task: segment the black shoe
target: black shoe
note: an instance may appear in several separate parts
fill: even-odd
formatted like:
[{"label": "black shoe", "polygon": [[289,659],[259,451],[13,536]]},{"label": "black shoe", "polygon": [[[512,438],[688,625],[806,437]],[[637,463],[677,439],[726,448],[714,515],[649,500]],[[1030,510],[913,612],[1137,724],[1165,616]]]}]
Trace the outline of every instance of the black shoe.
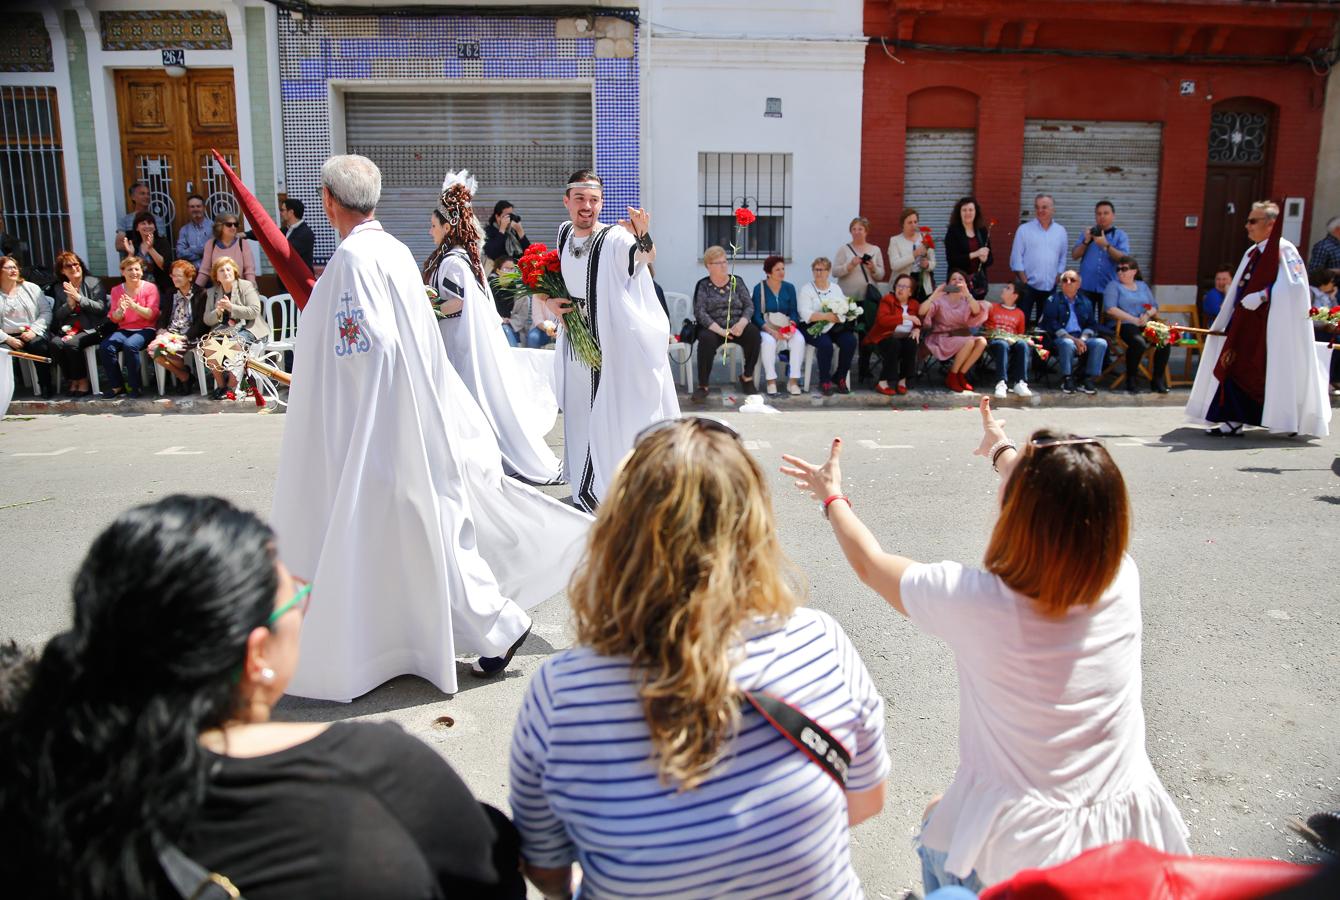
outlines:
[{"label": "black shoe", "polygon": [[142,390],[139,388],[133,388],[126,391],[126,396],[133,399],[138,399],[142,397]]},{"label": "black shoe", "polygon": [[700,403],[705,402],[709,394],[709,389],[703,386],[700,386],[694,390],[691,396],[692,401]]},{"label": "black shoe", "polygon": [[1080,390],[1087,395],[1093,395],[1097,393],[1097,391],[1091,379],[1085,379],[1080,386]]},{"label": "black shoe", "polygon": [[1075,393],[1076,389],[1073,377],[1069,376],[1064,376],[1062,382],[1061,389],[1064,393],[1071,394]]},{"label": "black shoe", "polygon": [[1141,392],[1139,390],[1133,383],[1128,383],[1124,390],[1129,394],[1135,395]]},{"label": "black shoe", "polygon": [[740,382],[740,387],[744,394],[751,395],[758,393],[757,387],[755,383],[752,379],[747,380],[741,377]]},{"label": "black shoe", "polygon": [[836,382],[835,389],[837,394],[846,395],[851,393],[846,379],[841,379]]},{"label": "black shoe", "polygon": [[1165,383],[1155,382],[1152,386],[1152,390],[1157,393],[1162,394],[1170,393],[1170,389]]},{"label": "black shoe", "polygon": [[826,397],[833,395],[835,388],[833,382],[822,382],[820,386],[821,394]]},{"label": "black shoe", "polygon": [[472,674],[479,678],[488,678],[495,677],[503,673],[517,651],[524,643],[531,633],[531,627],[528,627],[522,636],[518,638],[508,650],[505,656],[499,657],[479,657],[472,665]]},{"label": "black shoe", "polygon": [[102,391],[101,395],[103,399],[114,399],[123,393],[123,389],[117,388],[109,388]]},{"label": "black shoe", "polygon": [[229,390],[224,387],[217,387],[209,393],[209,399],[216,400],[223,400]]}]

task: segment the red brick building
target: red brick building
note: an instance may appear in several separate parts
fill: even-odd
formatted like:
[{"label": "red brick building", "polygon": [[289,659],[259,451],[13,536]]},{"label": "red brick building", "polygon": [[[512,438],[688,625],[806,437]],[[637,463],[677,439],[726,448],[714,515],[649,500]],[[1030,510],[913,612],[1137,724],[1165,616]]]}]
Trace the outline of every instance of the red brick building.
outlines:
[{"label": "red brick building", "polygon": [[988,219],[994,219],[992,283],[1008,279],[1008,254],[1017,225],[1032,215],[1033,194],[1044,190],[1057,196],[1057,217],[1075,241],[1092,222],[1093,202],[1110,197],[1149,278],[1174,302],[1189,302],[1192,285],[1206,283],[1218,261],[1237,261],[1246,245],[1243,226],[1251,201],[1265,197],[1302,199],[1286,208],[1286,224],[1304,248],[1319,235],[1309,234],[1329,65],[1335,60],[1340,9],[1328,2],[1243,2],[1239,0],[1136,0],[1104,3],[1048,0],[866,0],[863,21],[869,44],[863,78],[862,211],[882,245],[897,228],[902,207],[914,205],[939,239],[956,196],[975,192]]}]

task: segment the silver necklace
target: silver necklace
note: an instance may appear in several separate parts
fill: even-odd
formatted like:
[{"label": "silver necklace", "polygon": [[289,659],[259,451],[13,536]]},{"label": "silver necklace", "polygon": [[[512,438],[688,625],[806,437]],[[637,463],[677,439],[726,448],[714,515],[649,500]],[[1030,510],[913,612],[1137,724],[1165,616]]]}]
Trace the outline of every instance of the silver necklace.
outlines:
[{"label": "silver necklace", "polygon": [[573,257],[580,260],[585,254],[595,235],[593,230],[586,238],[579,243],[577,238],[573,238],[570,244]]}]

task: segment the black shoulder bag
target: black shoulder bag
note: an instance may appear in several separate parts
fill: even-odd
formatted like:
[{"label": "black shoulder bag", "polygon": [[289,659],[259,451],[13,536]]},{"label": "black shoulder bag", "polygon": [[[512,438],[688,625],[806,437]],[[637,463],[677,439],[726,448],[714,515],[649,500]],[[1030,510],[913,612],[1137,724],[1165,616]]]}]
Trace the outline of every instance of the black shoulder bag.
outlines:
[{"label": "black shoulder bag", "polygon": [[835,780],[841,789],[846,790],[850,760],[850,755],[844,746],[824,728],[803,712],[780,698],[766,694],[748,691],[743,694],[753,707],[783,736]]},{"label": "black shoulder bag", "polygon": [[[860,300],[862,311],[860,318],[855,322],[855,330],[860,333],[865,333],[873,326],[882,296],[877,286],[871,282],[862,257],[856,257],[866,283],[864,294]],[[856,256],[856,252],[850,243],[847,248]]]}]

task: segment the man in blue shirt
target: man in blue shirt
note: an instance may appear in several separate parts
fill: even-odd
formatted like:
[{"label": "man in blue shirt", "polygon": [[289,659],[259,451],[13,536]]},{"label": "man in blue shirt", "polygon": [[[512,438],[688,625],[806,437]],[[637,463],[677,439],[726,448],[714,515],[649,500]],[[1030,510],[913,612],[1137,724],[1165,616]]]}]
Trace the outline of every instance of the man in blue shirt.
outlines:
[{"label": "man in blue shirt", "polygon": [[1201,323],[1204,327],[1208,327],[1218,315],[1224,301],[1226,293],[1232,281],[1234,269],[1227,264],[1222,264],[1215,269],[1214,280],[1215,287],[1208,291],[1202,299]]},{"label": "man in blue shirt", "polygon": [[1329,220],[1327,224],[1327,234],[1312,247],[1308,270],[1340,268],[1340,215]]},{"label": "man in blue shirt", "polygon": [[1050,194],[1037,194],[1034,202],[1035,218],[1021,225],[1015,235],[1010,257],[1010,267],[1016,279],[1027,284],[1025,294],[1019,298],[1018,305],[1030,323],[1036,320],[1035,310],[1040,309],[1055,288],[1058,274],[1065,269],[1068,238],[1065,228],[1053,221],[1054,201]]},{"label": "man in blue shirt", "polygon": [[1074,393],[1077,387],[1072,373],[1076,355],[1085,357],[1085,373],[1079,390],[1087,394],[1096,394],[1095,379],[1101,374],[1107,348],[1107,340],[1095,334],[1097,320],[1091,303],[1080,295],[1081,278],[1072,268],[1062,273],[1060,280],[1060,290],[1047,299],[1042,311],[1040,324],[1045,336],[1044,341],[1056,355],[1063,379],[1062,390],[1067,393]]},{"label": "man in blue shirt", "polygon": [[1085,231],[1081,239],[1072,247],[1071,258],[1080,261],[1079,273],[1083,287],[1082,294],[1093,302],[1096,310],[1101,309],[1104,298],[1103,293],[1107,285],[1115,276],[1114,264],[1117,260],[1130,252],[1129,238],[1125,232],[1114,225],[1115,215],[1114,206],[1110,200],[1100,200],[1095,207],[1095,226]]},{"label": "man in blue shirt", "polygon": [[186,201],[188,220],[181,226],[176,244],[176,258],[188,260],[198,269],[201,264],[206,242],[212,237],[213,222],[205,214],[205,200],[201,195],[192,193],[188,196]]}]

